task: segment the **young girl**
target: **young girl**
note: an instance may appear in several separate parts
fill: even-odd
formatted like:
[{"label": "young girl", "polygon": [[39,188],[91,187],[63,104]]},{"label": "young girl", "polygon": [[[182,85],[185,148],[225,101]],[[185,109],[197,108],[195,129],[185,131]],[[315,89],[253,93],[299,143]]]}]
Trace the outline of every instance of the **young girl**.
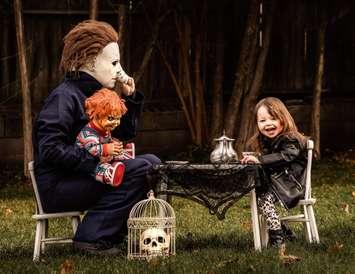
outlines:
[{"label": "young girl", "polygon": [[[127,109],[123,101],[115,92],[105,88],[103,88],[94,93],[91,97],[87,98],[85,102],[85,109],[90,121],[78,134],[76,143],[81,147],[86,148],[92,155],[100,157],[100,162],[97,167],[95,173],[95,179],[100,182],[116,187],[120,185],[122,181],[125,169],[125,165],[121,161],[125,159],[130,159],[134,158],[134,154],[130,153],[123,148],[122,142],[112,138],[111,133],[118,125],[119,127],[121,117],[126,113]],[[126,145],[133,153],[134,147],[133,142]]]},{"label": "young girl", "polygon": [[294,237],[293,232],[287,227],[280,222],[279,215],[275,208],[275,204],[278,200],[288,209],[296,206],[301,196],[290,199],[280,192],[272,183],[271,177],[276,176],[291,188],[291,184],[296,183],[300,188],[304,189],[304,182],[303,177],[307,163],[306,148],[306,143],[307,139],[299,132],[292,117],[284,104],[279,99],[272,97],[267,97],[258,102],[254,111],[256,119],[256,124],[254,128],[254,133],[248,143],[251,150],[257,152],[258,157],[250,155],[245,156],[241,161],[243,163],[261,163],[265,175],[261,186],[256,188],[258,208],[266,221],[269,234],[270,244],[273,246],[279,246],[284,243],[285,238],[290,238]]}]

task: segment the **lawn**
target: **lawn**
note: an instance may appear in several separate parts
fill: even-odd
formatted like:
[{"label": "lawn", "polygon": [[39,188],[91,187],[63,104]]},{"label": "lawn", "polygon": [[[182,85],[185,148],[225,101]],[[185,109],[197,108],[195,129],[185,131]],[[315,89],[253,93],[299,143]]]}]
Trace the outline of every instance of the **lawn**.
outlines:
[{"label": "lawn", "polygon": [[[319,245],[311,245],[305,242],[301,224],[292,226],[299,238],[294,242],[287,243],[287,253],[298,256],[300,260],[287,264],[280,260],[275,249],[267,249],[260,252],[254,252],[250,220],[249,197],[244,197],[227,212],[225,220],[221,221],[209,214],[207,209],[193,202],[179,198],[173,198],[172,203],[176,213],[177,225],[176,255],[163,260],[153,260],[148,263],[144,261],[127,261],[126,256],[126,247],[122,246],[122,256],[109,257],[86,256],[75,253],[69,245],[56,246],[50,247],[39,264],[32,263],[32,258],[35,224],[31,217],[34,211],[34,202],[30,186],[22,184],[16,177],[0,184],[0,253],[0,273],[325,273],[334,273],[355,274],[355,220],[354,216],[355,196],[355,164],[341,159],[316,162],[313,169],[313,192],[317,200],[315,210],[321,242]],[[69,225],[59,221],[50,227],[50,232],[65,231],[70,234]]]}]

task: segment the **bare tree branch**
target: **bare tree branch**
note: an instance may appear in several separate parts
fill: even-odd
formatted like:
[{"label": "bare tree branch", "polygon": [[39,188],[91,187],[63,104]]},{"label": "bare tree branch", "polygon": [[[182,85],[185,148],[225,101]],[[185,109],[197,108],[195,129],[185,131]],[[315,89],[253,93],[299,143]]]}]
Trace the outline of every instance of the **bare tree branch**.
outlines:
[{"label": "bare tree branch", "polygon": [[95,20],[97,19],[98,11],[98,0],[90,0],[90,7],[89,14],[89,18]]},{"label": "bare tree branch", "polygon": [[19,53],[18,57],[20,74],[21,76],[22,103],[22,111],[23,129],[24,151],[24,174],[27,179],[29,178],[28,164],[32,159],[33,155],[32,142],[32,126],[31,103],[31,96],[29,88],[28,74],[27,65],[27,59],[26,52],[24,47],[25,43],[24,38],[24,30],[22,14],[22,4],[21,0],[14,0],[14,6],[15,24],[16,30],[17,46]]},{"label": "bare tree branch", "polygon": [[192,139],[195,140],[196,138],[195,128],[194,127],[191,118],[191,114],[188,109],[185,102],[183,95],[177,80],[173,71],[162,49],[158,46],[160,54],[161,54],[162,58],[164,63],[167,68],[173,82],[175,89],[177,93],[183,109],[188,125]]},{"label": "bare tree branch", "polygon": [[247,78],[248,72],[251,65],[251,61],[248,54],[252,44],[257,34],[257,16],[259,8],[259,0],[251,0],[250,6],[245,32],[242,43],[240,56],[239,58],[237,70],[235,74],[236,78],[234,85],[232,94],[228,104],[228,107],[225,119],[225,125],[226,135],[233,136],[235,131],[238,112],[240,107],[241,99],[243,95],[244,91],[244,85]]}]

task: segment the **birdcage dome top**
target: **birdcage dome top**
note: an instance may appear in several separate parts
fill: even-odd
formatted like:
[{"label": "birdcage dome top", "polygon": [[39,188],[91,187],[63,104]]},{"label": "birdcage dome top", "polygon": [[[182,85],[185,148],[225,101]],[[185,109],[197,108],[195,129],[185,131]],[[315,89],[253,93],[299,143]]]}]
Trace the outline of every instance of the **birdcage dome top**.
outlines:
[{"label": "birdcage dome top", "polygon": [[129,219],[134,220],[134,219],[145,218],[171,218],[175,219],[175,214],[173,209],[171,205],[165,201],[161,199],[158,199],[154,197],[154,193],[151,189],[148,194],[148,198],[137,203],[132,209],[129,215]]}]

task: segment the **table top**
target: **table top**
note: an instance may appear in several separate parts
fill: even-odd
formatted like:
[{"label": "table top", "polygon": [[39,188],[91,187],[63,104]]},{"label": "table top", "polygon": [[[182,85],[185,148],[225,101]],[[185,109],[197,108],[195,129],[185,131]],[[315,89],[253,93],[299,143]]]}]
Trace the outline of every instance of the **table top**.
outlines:
[{"label": "table top", "polygon": [[259,164],[241,164],[239,161],[227,163],[220,163],[222,164],[216,163],[211,163],[207,164],[203,163],[191,163],[187,161],[166,161],[161,164],[157,165],[156,166],[157,169],[167,169],[165,168],[174,169],[225,169],[233,169],[242,167],[247,166],[255,166]]},{"label": "table top", "polygon": [[216,214],[219,219],[223,219],[228,208],[255,187],[255,182],[259,179],[260,165],[243,165],[238,162],[223,164],[207,164],[193,163],[178,161],[169,161],[153,167],[151,174],[153,179],[158,185],[158,194],[175,195],[190,199],[203,205],[209,209],[211,214]]}]

